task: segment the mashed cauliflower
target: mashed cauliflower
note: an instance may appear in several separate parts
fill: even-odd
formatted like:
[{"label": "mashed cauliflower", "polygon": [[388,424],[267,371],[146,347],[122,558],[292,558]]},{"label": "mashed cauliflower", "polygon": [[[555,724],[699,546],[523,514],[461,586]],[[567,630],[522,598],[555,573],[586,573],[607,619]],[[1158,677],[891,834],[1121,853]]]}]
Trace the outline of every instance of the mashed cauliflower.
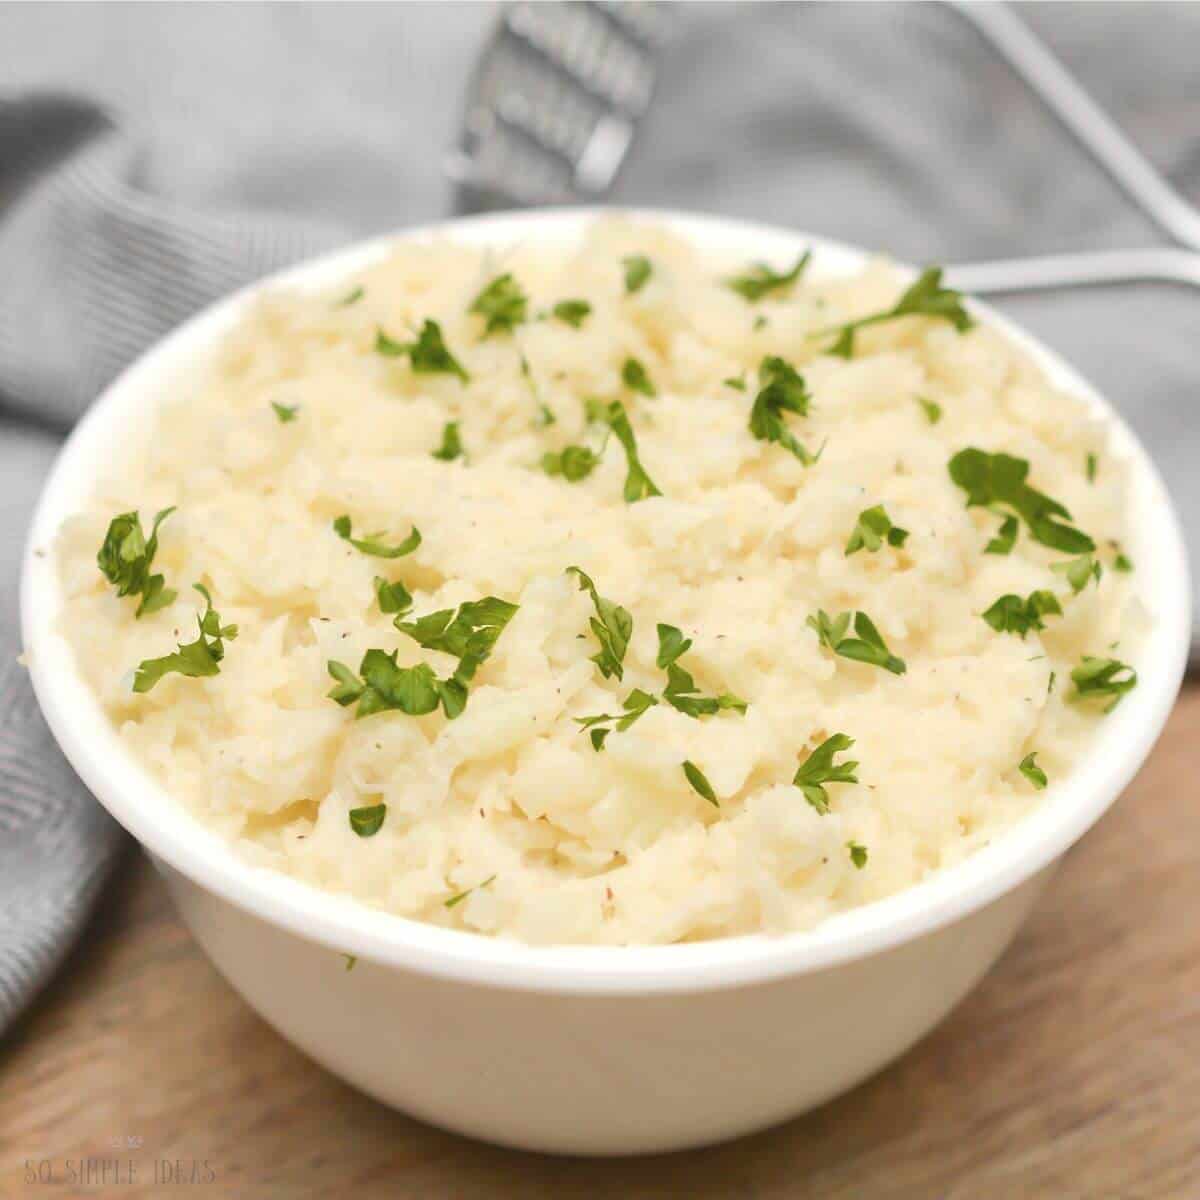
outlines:
[{"label": "mashed cauliflower", "polygon": [[[402,916],[537,943],[660,943],[810,927],[832,913],[891,894],[968,855],[1021,818],[1072,769],[1131,673],[1107,658],[1135,659],[1139,613],[1122,549],[1125,473],[1100,422],[997,331],[954,319],[954,307],[863,324],[845,346],[843,323],[892,309],[909,283],[881,262],[848,279],[714,261],[658,226],[599,222],[579,246],[480,250],[450,243],[406,244],[332,293],[266,293],[198,376],[181,381],[100,486],[93,506],[64,525],[56,550],[68,599],[61,629],[126,743],[170,793],[253,862]],[[110,539],[107,574],[96,565],[113,517],[138,511],[142,538]],[[167,507],[151,563],[139,558],[156,512]],[[200,582],[217,613],[198,634]],[[1026,479],[999,478],[1013,458],[1029,464]]]}]

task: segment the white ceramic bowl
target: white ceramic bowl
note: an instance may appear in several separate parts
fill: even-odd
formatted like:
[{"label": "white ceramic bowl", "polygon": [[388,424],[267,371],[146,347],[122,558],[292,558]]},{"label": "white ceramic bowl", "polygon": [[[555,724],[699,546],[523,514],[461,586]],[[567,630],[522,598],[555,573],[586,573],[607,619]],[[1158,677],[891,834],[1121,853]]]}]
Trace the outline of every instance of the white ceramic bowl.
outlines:
[{"label": "white ceramic bowl", "polygon": [[[242,292],[185,324],[123,374],[97,402],[64,447],[43,493],[31,534],[23,575],[23,631],[33,682],[49,724],[77,772],[114,817],[148,849],[196,938],[228,980],[268,1022],[323,1065],[379,1099],[441,1126],[509,1145],[548,1151],[613,1154],[669,1150],[726,1139],[791,1117],[847,1089],[893,1059],[939,1022],[998,958],[1030,910],[1059,858],[1107,809],[1141,765],[1168,716],[1184,667],[1189,635],[1189,589],[1182,537],[1160,477],[1129,430],[1069,367],[981,306],[977,309],[1037,355],[1055,382],[1083,395],[1113,422],[1117,448],[1134,462],[1130,551],[1156,624],[1135,658],[1141,682],[1110,717],[1088,756],[1070,777],[1052,786],[1038,811],[969,860],[889,899],[835,917],[812,932],[643,948],[534,948],[421,924],[383,913],[242,862],[217,837],[193,821],[131,757],[77,673],[67,645],[54,631],[61,600],[50,546],[61,520],[84,506],[126,428],[231,327],[249,298]],[[806,235],[716,218],[645,212],[718,252],[783,261],[811,245],[818,270],[836,272],[860,265],[862,253]],[[564,210],[488,216],[404,234],[407,239],[446,233],[474,242],[504,243],[527,238],[574,240],[594,213]],[[394,239],[381,239],[288,271],[270,283],[326,286],[381,254]],[[342,954],[357,955],[356,969],[346,970]]]}]

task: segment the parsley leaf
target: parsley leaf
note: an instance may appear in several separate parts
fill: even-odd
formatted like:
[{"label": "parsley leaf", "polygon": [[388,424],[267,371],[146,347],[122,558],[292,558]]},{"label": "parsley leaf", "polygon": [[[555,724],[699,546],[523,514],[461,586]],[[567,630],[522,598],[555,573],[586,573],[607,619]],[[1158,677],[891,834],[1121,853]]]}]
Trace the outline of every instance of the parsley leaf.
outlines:
[{"label": "parsley leaf", "polygon": [[590,314],[592,310],[589,302],[578,299],[568,299],[556,303],[551,310],[553,315],[556,319],[577,329],[581,327],[584,321]]},{"label": "parsley leaf", "polygon": [[548,476],[555,477],[560,476],[570,482],[577,482],[589,476],[601,460],[602,452],[595,452],[583,445],[568,445],[558,452],[546,452],[541,459],[541,468]]},{"label": "parsley leaf", "polygon": [[360,539],[355,539],[352,535],[351,519],[345,513],[334,520],[332,527],[339,537],[347,541],[365,555],[389,559],[393,559],[410,554],[420,546],[422,539],[419,531],[414,525],[409,535],[400,545],[393,547],[385,545],[380,539],[386,536],[382,530]]},{"label": "parsley leaf", "polygon": [[1122,552],[1118,551],[1112,565],[1114,570],[1123,573],[1130,573],[1134,569],[1132,561]]},{"label": "parsley leaf", "polygon": [[403,583],[398,581],[393,583],[377,576],[374,580],[378,604],[381,612],[388,614],[398,614],[405,613],[411,609],[413,602],[413,598]]},{"label": "parsley leaf", "polygon": [[1094,483],[1097,474],[1098,460],[1096,453],[1089,452],[1086,457],[1085,462],[1085,470],[1087,479],[1089,483]]},{"label": "parsley leaf", "polygon": [[638,292],[644,286],[651,276],[653,268],[650,259],[642,255],[631,255],[623,258],[625,290],[628,295]]},{"label": "parsley leaf", "polygon": [[460,659],[452,681],[463,689],[462,703],[465,707],[465,686],[490,655],[499,637],[518,609],[517,605],[489,595],[481,600],[465,602],[455,610],[440,610],[411,622],[395,619],[395,628],[416,640],[422,647],[448,653]]},{"label": "parsley leaf", "polygon": [[1078,666],[1071,671],[1071,678],[1077,687],[1072,699],[1085,699],[1095,697],[1112,696],[1111,702],[1104,707],[1104,713],[1111,712],[1126,693],[1132,690],[1137,684],[1137,672],[1130,666],[1112,658],[1099,658],[1085,655]]},{"label": "parsley leaf", "polygon": [[461,457],[465,459],[465,451],[461,441],[458,422],[448,422],[444,427],[440,446],[431,453],[435,459],[448,462]]},{"label": "parsley leaf", "polygon": [[357,286],[343,297],[336,305],[338,307],[347,307],[353,305],[363,298],[365,294],[365,289],[361,286]]},{"label": "parsley leaf", "polygon": [[1037,790],[1042,790],[1048,785],[1048,779],[1045,772],[1036,762],[1036,752],[1031,752],[1023,758],[1019,765],[1020,772],[1033,786]]},{"label": "parsley leaf", "polygon": [[387,357],[399,357],[408,356],[413,372],[427,374],[446,373],[455,375],[465,384],[471,377],[445,346],[440,326],[437,322],[426,318],[415,341],[404,343],[393,340],[381,329],[377,330],[375,349],[377,353]]},{"label": "parsley leaf", "polygon": [[468,310],[485,318],[484,338],[497,331],[511,331],[527,319],[527,297],[511,273],[505,273],[492,280],[476,297]]},{"label": "parsley leaf", "polygon": [[132,690],[136,693],[149,692],[164,675],[175,672],[190,678],[213,676],[219,674],[219,665],[224,656],[224,641],[236,639],[238,630],[236,625],[221,626],[219,614],[213,609],[211,596],[203,585],[197,583],[192,586],[205,598],[206,611],[197,617],[199,632],[196,642],[177,645],[176,652],[158,658],[145,660],[139,665],[135,673]]},{"label": "parsley leaf", "polygon": [[990,539],[985,548],[984,553],[1002,555],[1007,555],[1011,553],[1015,545],[1018,534],[1019,527],[1017,519],[1011,515],[1004,518],[995,538]]},{"label": "parsley leaf", "polygon": [[862,870],[867,865],[868,859],[868,851],[865,846],[852,840],[847,843],[847,848],[849,852],[852,863],[856,869]]},{"label": "parsley leaf", "polygon": [[1102,575],[1102,565],[1088,553],[1069,561],[1051,564],[1052,570],[1065,576],[1075,594],[1081,592],[1093,577],[1098,584]]},{"label": "parsley leaf", "polygon": [[756,302],[773,290],[788,288],[798,280],[811,260],[811,251],[806,251],[798,260],[791,270],[783,273],[777,273],[766,263],[754,263],[744,274],[727,279],[725,285],[751,303]]},{"label": "parsley leaf", "polygon": [[633,357],[627,357],[622,366],[621,375],[624,385],[631,390],[652,398],[657,395],[657,391],[644,366],[639,360]]},{"label": "parsley leaf", "polygon": [[590,660],[595,662],[603,677],[623,679],[623,662],[633,630],[633,620],[627,609],[600,596],[591,578],[578,567],[568,567],[566,573],[578,576],[580,590],[586,590],[590,595],[597,615],[589,620],[590,627],[600,645],[600,651]]},{"label": "parsley leaf", "polygon": [[1029,470],[1029,462],[1003,453],[990,454],[972,446],[951,457],[948,468],[952,481],[967,493],[967,507],[984,506],[1010,511],[1025,522],[1032,537],[1041,544],[1066,553],[1085,554],[1096,549],[1092,539],[1066,522],[1072,520],[1069,511],[1061,504],[1031,487],[1026,481]]},{"label": "parsley leaf", "polygon": [[692,675],[677,663],[678,658],[692,646],[691,639],[686,639],[677,627],[660,623],[657,627],[659,646],[656,664],[667,671],[667,682],[662,699],[679,711],[695,719],[729,709],[745,714],[747,702],[730,693],[724,693],[716,697],[702,697]]},{"label": "parsley leaf", "polygon": [[1014,633],[1024,639],[1029,629],[1040,630],[1045,627],[1041,617],[1048,614],[1062,615],[1062,609],[1058,600],[1051,591],[1036,590],[1023,600],[1016,594],[1004,594],[982,614],[983,620],[996,631]]},{"label": "parsley leaf", "polygon": [[856,760],[835,764],[833,760],[835,755],[849,749],[855,740],[842,733],[837,733],[820,744],[798,768],[792,783],[801,789],[807,801],[819,813],[824,815],[829,813],[829,797],[824,785],[830,783],[858,783],[855,772],[859,764]]},{"label": "parsley leaf", "polygon": [[272,402],[271,406],[275,413],[280,423],[289,423],[295,420],[299,411],[299,406],[289,406],[276,402]]},{"label": "parsley leaf", "polygon": [[600,409],[596,415],[608,425],[624,450],[627,462],[627,474],[623,492],[625,502],[632,503],[645,498],[662,494],[646,472],[639,457],[634,433],[624,406],[617,400]]},{"label": "parsley leaf", "polygon": [[617,714],[603,714],[575,719],[576,723],[589,732],[590,741],[596,753],[602,751],[607,737],[613,731],[624,732],[647,711],[658,704],[657,698],[641,689],[633,689],[625,699],[622,705],[624,712]]},{"label": "parsley leaf", "polygon": [[360,679],[344,664],[330,659],[326,667],[337,684],[327,695],[345,708],[358,703],[354,719],[362,719],[382,711],[397,710],[413,716],[432,713],[441,703],[448,718],[452,719],[460,714],[465,706],[465,688],[456,688],[453,681],[439,681],[428,664],[422,663],[410,668],[400,667],[397,662],[397,652],[386,653],[379,649],[368,649],[364,655],[359,670]]},{"label": "parsley leaf", "polygon": [[783,419],[784,411],[806,416],[811,398],[803,378],[789,363],[775,355],[763,358],[759,368],[760,389],[754,401],[749,420],[749,430],[756,439],[783,445],[806,467],[816,464],[820,457],[820,451],[814,456],[789,432]]},{"label": "parsley leaf", "polygon": [[853,356],[855,335],[860,328],[907,316],[918,315],[947,320],[961,333],[970,329],[974,323],[963,305],[961,292],[941,286],[942,267],[931,267],[924,270],[916,281],[906,290],[891,309],[851,321],[816,335],[821,337],[835,332],[839,335],[827,353],[849,359]]},{"label": "parsley leaf", "polygon": [[700,796],[715,807],[719,808],[720,804],[710,783],[699,767],[689,760],[685,760],[682,765],[683,772],[689,784]]},{"label": "parsley leaf", "polygon": [[930,424],[935,425],[940,421],[943,415],[943,410],[942,406],[933,401],[921,396],[917,396],[916,399]]},{"label": "parsley leaf", "polygon": [[476,890],[487,887],[498,877],[494,874],[472,888],[469,888],[450,897],[444,903],[444,907],[448,909],[454,908]]},{"label": "parsley leaf", "polygon": [[164,575],[150,575],[150,569],[158,547],[157,535],[159,527],[176,509],[172,506],[158,512],[153,521],[150,537],[145,538],[138,513],[134,511],[118,515],[111,520],[97,558],[100,571],[117,589],[118,596],[137,595],[142,596],[134,617],[155,612],[169,605],[176,599],[177,591],[165,587]]},{"label": "parsley leaf", "polygon": [[879,550],[886,539],[887,544],[895,548],[901,548],[909,535],[908,531],[894,525],[881,504],[863,511],[859,514],[856,525],[845,547],[845,556],[849,556],[863,548],[873,553]]},{"label": "parsley leaf", "polygon": [[741,377],[732,376],[723,380],[723,385],[741,392],[745,392],[747,388],[745,379]]},{"label": "parsley leaf", "polygon": [[387,805],[383,802],[372,805],[351,809],[348,814],[350,826],[354,833],[364,838],[374,836],[383,825],[387,810]]},{"label": "parsley leaf", "polygon": [[865,612],[859,611],[854,614],[854,628],[858,638],[847,637],[852,613],[844,612],[833,618],[821,610],[816,614],[810,615],[805,622],[817,633],[819,642],[842,657],[880,667],[896,675],[903,675],[906,670],[906,662],[890,653],[877,629]]}]

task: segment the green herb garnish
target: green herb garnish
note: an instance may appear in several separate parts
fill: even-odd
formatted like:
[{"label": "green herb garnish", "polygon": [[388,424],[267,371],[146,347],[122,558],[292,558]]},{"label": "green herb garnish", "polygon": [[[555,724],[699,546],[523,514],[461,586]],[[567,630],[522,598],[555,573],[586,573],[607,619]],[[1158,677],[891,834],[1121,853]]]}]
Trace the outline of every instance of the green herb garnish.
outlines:
[{"label": "green herb garnish", "polygon": [[984,553],[1002,555],[1007,555],[1011,553],[1015,545],[1019,530],[1018,520],[1012,516],[1007,516],[1003,520],[996,536],[990,540],[985,547]]},{"label": "green herb garnish", "polygon": [[557,452],[546,452],[541,459],[541,469],[551,477],[561,477],[570,482],[577,482],[589,476],[601,460],[602,451],[596,452],[583,445],[569,445]]},{"label": "green herb garnish", "polygon": [[759,368],[760,389],[754,401],[749,421],[749,430],[757,439],[782,445],[794,455],[806,467],[815,464],[820,456],[820,451],[814,456],[788,430],[783,418],[783,412],[791,412],[802,416],[807,415],[811,398],[803,378],[789,363],[775,355],[763,358]]},{"label": "green herb garnish", "polygon": [[815,335],[824,336],[835,332],[839,335],[826,353],[847,358],[853,357],[855,335],[861,328],[907,316],[918,315],[949,321],[960,334],[970,329],[974,323],[963,305],[962,295],[957,290],[941,287],[942,267],[929,267],[920,276],[903,294],[891,309],[854,320]]},{"label": "green herb garnish", "polygon": [[145,538],[137,511],[120,514],[111,520],[97,558],[100,571],[117,589],[118,597],[140,594],[141,598],[134,617],[155,612],[169,605],[176,599],[177,591],[165,587],[164,575],[149,574],[158,546],[157,535],[159,527],[176,509],[172,506],[158,512],[154,517],[150,538]]},{"label": "green herb garnish", "polygon": [[492,280],[476,297],[468,310],[485,318],[484,338],[498,331],[510,332],[518,325],[526,321],[527,297],[511,273],[505,273]]},{"label": "green herb garnish", "polygon": [[1071,677],[1076,686],[1075,699],[1084,699],[1096,697],[1112,697],[1111,702],[1104,707],[1104,712],[1111,712],[1127,692],[1131,691],[1137,684],[1137,672],[1130,666],[1114,659],[1083,656],[1080,665],[1072,670]]},{"label": "green herb garnish", "polygon": [[1004,594],[982,614],[983,620],[997,632],[1016,633],[1023,639],[1031,629],[1040,630],[1045,627],[1041,617],[1050,614],[1062,615],[1062,609],[1058,600],[1051,591],[1037,590],[1024,599],[1015,594]]},{"label": "green herb garnish", "polygon": [[[1069,511],[1061,504],[1031,487],[1026,481],[1029,470],[1029,462],[1003,453],[990,454],[977,448],[967,448],[954,455],[949,462],[949,472],[953,481],[967,493],[967,507],[983,506],[1002,511],[1008,510],[1025,522],[1032,537],[1041,544],[1066,553],[1085,554],[1096,549],[1092,539],[1066,522],[1072,520]],[[1015,542],[1016,530],[1005,521]],[[1006,553],[1006,550],[992,550],[989,543],[988,552]],[[1001,528],[1001,538],[1005,538],[1005,527]]]},{"label": "green herb garnish", "polygon": [[683,772],[689,784],[700,796],[715,807],[719,808],[720,804],[710,783],[699,767],[689,760],[685,760],[682,765]]},{"label": "green herb garnish", "polygon": [[453,719],[462,713],[466,703],[466,689],[453,679],[442,681],[436,677],[431,667],[424,663],[408,668],[397,665],[397,651],[387,653],[380,649],[370,649],[364,654],[357,677],[345,664],[330,659],[326,665],[336,685],[327,695],[345,708],[357,703],[355,719],[362,719],[383,711],[396,710],[414,716],[430,714],[441,704],[448,719]]},{"label": "green herb garnish", "polygon": [[468,897],[473,891],[487,887],[498,877],[494,874],[473,887],[456,894],[448,899],[444,903],[444,907],[450,909],[456,906]]},{"label": "green herb garnish", "polygon": [[1132,561],[1122,552],[1118,552],[1112,564],[1114,570],[1123,573],[1129,573],[1133,571],[1134,567]]},{"label": "green herb garnish", "polygon": [[388,546],[380,540],[387,535],[381,530],[360,539],[353,538],[351,519],[345,513],[333,521],[332,528],[338,536],[347,541],[365,555],[389,559],[393,559],[410,554],[420,546],[422,539],[419,530],[414,526],[406,539],[397,546]]},{"label": "green herb garnish", "polygon": [[398,614],[405,613],[411,609],[414,600],[408,590],[402,582],[390,582],[380,577],[375,577],[374,582],[378,604],[381,611],[386,614]]},{"label": "green herb garnish", "polygon": [[567,568],[567,574],[574,574],[579,580],[579,588],[590,593],[596,615],[589,620],[590,627],[600,646],[600,651],[590,660],[595,662],[603,677],[623,679],[623,662],[633,630],[633,620],[627,609],[600,596],[591,578],[577,566]]},{"label": "green herb garnish", "polygon": [[1031,752],[1023,758],[1019,765],[1020,772],[1033,786],[1037,790],[1043,790],[1049,782],[1045,772],[1036,762],[1036,752]]},{"label": "green herb garnish", "polygon": [[337,307],[347,307],[353,305],[363,298],[365,294],[365,289],[361,286],[357,286],[337,302]]},{"label": "green herb garnish", "polygon": [[633,357],[627,357],[622,366],[621,375],[624,385],[631,390],[652,398],[657,395],[657,391],[644,366],[639,360]]},{"label": "green herb garnish", "polygon": [[746,382],[743,377],[729,377],[723,380],[724,385],[740,392],[745,392],[747,388]]},{"label": "green herb garnish", "polygon": [[556,319],[577,329],[581,327],[584,321],[590,314],[592,310],[589,302],[578,299],[568,299],[556,303],[551,310],[553,315]]},{"label": "green herb garnish", "polygon": [[1098,584],[1102,576],[1102,566],[1089,553],[1068,561],[1051,564],[1052,570],[1065,576],[1075,594],[1080,593],[1091,579],[1095,579]]},{"label": "green herb garnish", "polygon": [[383,825],[387,810],[386,804],[381,802],[373,805],[351,809],[348,814],[350,827],[359,837],[367,838],[376,834]]},{"label": "green herb garnish", "polygon": [[289,423],[295,420],[299,411],[299,406],[289,406],[276,402],[272,402],[271,406],[275,413],[280,423]]},{"label": "green herb garnish", "polygon": [[852,863],[856,869],[862,870],[867,864],[868,860],[868,851],[866,847],[861,844],[854,841],[849,841],[847,845]]},{"label": "green herb garnish", "polygon": [[646,472],[639,457],[635,435],[624,406],[618,401],[613,401],[598,411],[597,416],[608,425],[624,450],[627,462],[627,474],[622,495],[627,503],[633,503],[645,498],[662,494]]},{"label": "green herb garnish", "polygon": [[448,422],[444,427],[440,446],[432,452],[433,458],[449,462],[461,457],[465,459],[465,452],[461,440],[458,422]]},{"label": "green herb garnish", "polygon": [[436,321],[426,319],[416,339],[410,343],[404,343],[393,340],[381,329],[377,330],[375,349],[377,353],[387,357],[409,357],[413,372],[427,374],[446,373],[455,375],[464,383],[469,382],[470,377],[468,373],[448,350],[444,342],[440,326]]},{"label": "green herb garnish", "polygon": [[861,549],[865,549],[871,553],[878,551],[886,540],[887,544],[897,549],[903,546],[909,535],[908,531],[893,524],[881,504],[862,511],[859,515],[855,527],[845,547],[845,556],[849,556]]},{"label": "green herb garnish", "polygon": [[642,255],[631,255],[623,258],[625,290],[628,295],[638,292],[644,286],[651,276],[653,268],[650,259]]},{"label": "green herb garnish", "polygon": [[1095,453],[1089,452],[1086,457],[1085,464],[1085,470],[1087,479],[1089,483],[1093,483],[1096,479],[1098,464],[1098,459]]},{"label": "green herb garnish", "polygon": [[603,714],[575,719],[576,723],[589,732],[590,740],[594,750],[598,752],[603,751],[605,740],[612,731],[624,732],[647,711],[658,704],[657,698],[641,689],[633,689],[622,703],[623,712],[616,714]]},{"label": "green herb garnish", "polygon": [[880,667],[896,675],[903,675],[906,670],[906,662],[890,653],[877,629],[864,611],[855,612],[853,619],[857,638],[847,637],[852,613],[844,612],[832,618],[821,609],[817,614],[810,615],[806,622],[817,634],[820,643],[842,657]]},{"label": "green herb garnish", "polygon": [[829,797],[824,785],[831,783],[858,783],[855,772],[859,764],[856,760],[837,764],[833,762],[835,754],[848,750],[854,743],[854,739],[842,733],[836,733],[817,747],[799,767],[793,779],[793,784],[802,790],[808,803],[820,814],[824,815],[829,813]]},{"label": "green herb garnish", "polygon": [[662,699],[679,711],[695,719],[729,709],[745,714],[747,702],[728,692],[715,697],[701,697],[692,675],[676,661],[693,645],[691,639],[686,639],[677,627],[660,623],[657,627],[659,646],[656,662],[658,667],[667,671],[667,682]]},{"label": "green herb garnish", "polygon": [[789,287],[798,280],[811,260],[811,251],[806,251],[801,256],[791,270],[783,273],[777,273],[766,263],[754,263],[744,274],[730,278],[725,281],[725,285],[751,303],[756,302],[772,291]]},{"label": "green herb garnish", "polygon": [[203,585],[197,583],[192,586],[204,597],[206,604],[205,612],[197,617],[199,632],[196,642],[177,645],[176,652],[158,658],[145,660],[139,665],[135,673],[132,690],[137,693],[149,692],[162,677],[170,673],[177,673],[190,678],[214,676],[219,673],[219,665],[224,656],[224,641],[237,639],[237,625],[221,625],[219,614],[213,608],[210,593]]},{"label": "green herb garnish", "polygon": [[943,415],[943,410],[942,406],[933,401],[921,396],[917,396],[916,399],[928,421],[930,425],[935,425],[940,421]]}]

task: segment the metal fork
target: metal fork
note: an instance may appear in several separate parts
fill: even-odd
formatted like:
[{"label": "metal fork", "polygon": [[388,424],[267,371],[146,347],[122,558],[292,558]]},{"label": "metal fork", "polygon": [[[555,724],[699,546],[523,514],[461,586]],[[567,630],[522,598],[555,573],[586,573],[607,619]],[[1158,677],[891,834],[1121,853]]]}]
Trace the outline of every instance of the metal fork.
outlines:
[{"label": "metal fork", "polygon": [[506,5],[470,79],[461,137],[444,166],[457,185],[457,208],[461,213],[506,206],[599,200],[611,187],[652,97],[658,53],[669,34],[672,17],[666,4],[650,2],[610,3],[589,0],[579,3],[518,3]]}]

